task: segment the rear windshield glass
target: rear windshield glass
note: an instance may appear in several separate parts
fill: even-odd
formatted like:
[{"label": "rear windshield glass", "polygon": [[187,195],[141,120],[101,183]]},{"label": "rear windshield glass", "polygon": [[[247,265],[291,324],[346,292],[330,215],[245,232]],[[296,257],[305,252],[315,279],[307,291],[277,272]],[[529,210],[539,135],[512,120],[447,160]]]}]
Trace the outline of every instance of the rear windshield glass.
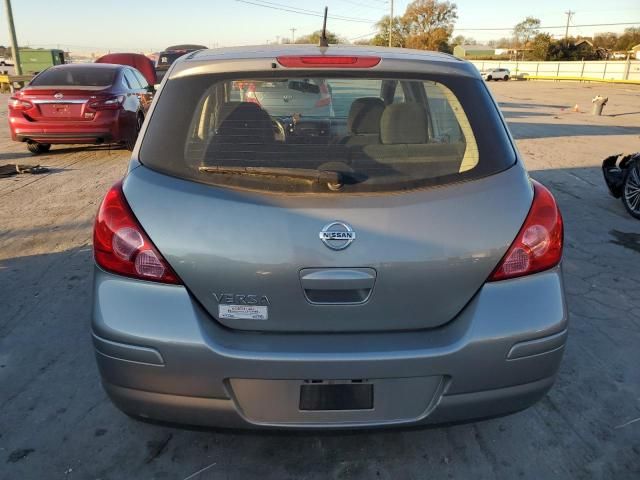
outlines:
[{"label": "rear windshield glass", "polygon": [[55,68],[49,69],[39,74],[31,81],[30,85],[37,86],[45,86],[49,85],[54,86],[109,86],[113,84],[117,72],[116,68],[75,67],[71,68]]},{"label": "rear windshield glass", "polygon": [[502,170],[513,164],[515,155],[495,107],[481,81],[465,78],[385,78],[316,76],[289,76],[280,78],[199,76],[173,80],[167,83],[160,97],[142,145],[140,162],[165,173],[205,183],[262,190],[300,192],[361,192],[394,191],[482,177]]}]

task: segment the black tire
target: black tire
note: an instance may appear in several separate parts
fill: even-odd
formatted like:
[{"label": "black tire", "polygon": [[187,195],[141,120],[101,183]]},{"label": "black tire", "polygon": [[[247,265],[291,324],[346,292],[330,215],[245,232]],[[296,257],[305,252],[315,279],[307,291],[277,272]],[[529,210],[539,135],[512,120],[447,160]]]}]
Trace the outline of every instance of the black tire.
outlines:
[{"label": "black tire", "polygon": [[36,155],[48,152],[51,148],[51,144],[43,144],[35,142],[28,142],[27,144],[27,148],[32,154]]},{"label": "black tire", "polygon": [[142,114],[138,114],[136,121],[136,128],[134,137],[130,138],[125,143],[126,150],[133,151],[139,133],[141,128],[144,121],[144,117]]},{"label": "black tire", "polygon": [[488,76],[487,77],[487,81],[491,81],[492,80],[492,76],[490,75]]},{"label": "black tire", "polygon": [[510,75],[506,75],[503,79],[506,81],[508,81],[510,77],[508,76]]},{"label": "black tire", "polygon": [[630,165],[624,180],[622,191],[622,202],[629,214],[635,218],[640,220],[640,162],[636,162],[632,165]]}]

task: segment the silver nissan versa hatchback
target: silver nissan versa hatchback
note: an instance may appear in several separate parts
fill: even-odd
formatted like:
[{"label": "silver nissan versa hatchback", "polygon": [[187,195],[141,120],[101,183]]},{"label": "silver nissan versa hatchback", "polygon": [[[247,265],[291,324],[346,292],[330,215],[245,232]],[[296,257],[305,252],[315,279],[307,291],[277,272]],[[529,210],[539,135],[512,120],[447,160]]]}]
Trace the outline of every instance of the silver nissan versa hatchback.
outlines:
[{"label": "silver nissan versa hatchback", "polygon": [[[442,423],[494,416],[525,409],[543,396],[554,383],[568,332],[561,266],[564,225],[551,192],[529,178],[499,110],[473,64],[435,52],[363,47],[276,46],[199,51],[179,59],[167,73],[141,132],[126,177],[105,195],[94,226],[95,282],[92,329],[97,361],[105,390],[118,408],[133,416],[187,424],[228,427],[329,428]],[[304,96],[325,102],[316,109],[297,99]],[[256,91],[278,91],[264,104]]]}]

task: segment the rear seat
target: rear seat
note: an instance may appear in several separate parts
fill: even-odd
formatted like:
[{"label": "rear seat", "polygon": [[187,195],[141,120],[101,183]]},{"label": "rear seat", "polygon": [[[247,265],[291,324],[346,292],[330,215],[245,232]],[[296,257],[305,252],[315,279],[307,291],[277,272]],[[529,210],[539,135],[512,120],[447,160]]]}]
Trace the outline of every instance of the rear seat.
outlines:
[{"label": "rear seat", "polygon": [[347,123],[349,134],[342,143],[349,146],[360,145],[376,144],[380,143],[380,124],[382,115],[385,108],[384,103],[380,98],[374,97],[363,97],[354,100],[350,108]]},{"label": "rear seat", "polygon": [[417,103],[399,103],[387,106],[382,114],[380,124],[380,136],[381,144],[373,144],[352,147],[351,156],[351,163],[356,170],[362,170],[370,172],[392,170],[396,172],[424,178],[450,174],[458,172],[464,155],[465,145],[461,143],[453,144],[429,143],[428,117],[423,106]]},{"label": "rear seat", "polygon": [[348,157],[346,145],[305,143],[295,144],[284,144],[275,141],[274,129],[271,117],[261,106],[251,102],[229,102],[220,110],[215,134],[210,139],[201,166],[251,166],[286,168],[317,168],[321,165],[331,161],[346,162]]}]

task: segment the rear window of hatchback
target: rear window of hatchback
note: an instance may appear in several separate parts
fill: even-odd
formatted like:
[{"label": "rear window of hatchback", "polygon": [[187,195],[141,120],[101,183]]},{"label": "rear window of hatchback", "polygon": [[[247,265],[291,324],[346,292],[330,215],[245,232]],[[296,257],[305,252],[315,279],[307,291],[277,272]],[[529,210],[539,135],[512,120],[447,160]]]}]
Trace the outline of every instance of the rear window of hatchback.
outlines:
[{"label": "rear window of hatchback", "polygon": [[[179,178],[226,187],[278,192],[307,193],[329,192],[335,193],[393,192],[476,179],[503,171],[515,163],[515,153],[499,113],[483,84],[477,79],[451,75],[346,74],[342,72],[296,72],[243,75],[197,75],[169,80],[158,99],[141,147],[139,160],[148,167]],[[337,172],[341,180],[337,188],[313,178],[313,172]]]}]

